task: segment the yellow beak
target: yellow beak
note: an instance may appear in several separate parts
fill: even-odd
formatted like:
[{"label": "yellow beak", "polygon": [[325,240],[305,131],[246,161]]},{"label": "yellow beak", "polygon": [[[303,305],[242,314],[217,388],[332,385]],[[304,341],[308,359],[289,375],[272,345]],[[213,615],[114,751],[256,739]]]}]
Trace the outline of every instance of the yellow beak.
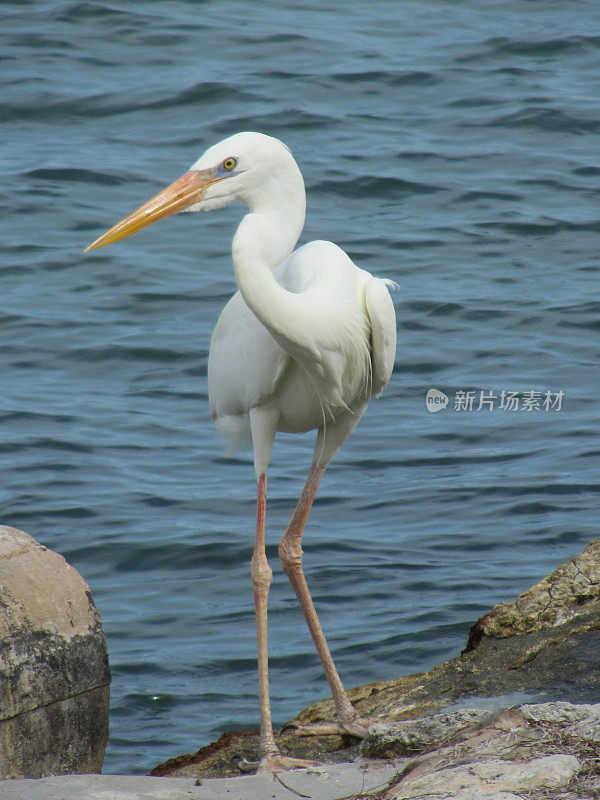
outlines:
[{"label": "yellow beak", "polygon": [[203,194],[209,186],[222,179],[211,170],[187,172],[177,180],[131,214],[127,216],[107,231],[86,248],[85,252],[96,249],[117,241],[137,232],[151,224],[177,212],[184,210],[202,199]]}]

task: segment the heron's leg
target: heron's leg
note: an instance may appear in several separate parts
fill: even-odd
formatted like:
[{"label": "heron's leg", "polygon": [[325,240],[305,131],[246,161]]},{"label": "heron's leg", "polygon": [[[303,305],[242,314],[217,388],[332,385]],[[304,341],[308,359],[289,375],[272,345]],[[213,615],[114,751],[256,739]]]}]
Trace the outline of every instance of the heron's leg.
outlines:
[{"label": "heron's leg", "polygon": [[274,738],[271,717],[268,674],[267,609],[268,594],[272,579],[272,571],[267,561],[265,550],[266,488],[266,469],[259,477],[257,485],[257,517],[255,547],[251,563],[251,573],[254,591],[256,618],[258,659],[258,677],[261,721],[260,744],[260,762],[250,762],[244,759],[239,764],[242,771],[275,772],[287,769],[312,766],[310,762],[300,759],[286,757],[281,755]]},{"label": "heron's leg", "polygon": [[260,475],[257,484],[257,506],[256,535],[254,551],[251,563],[251,573],[254,591],[256,619],[258,662],[258,677],[261,723],[260,746],[260,754],[261,758],[270,753],[278,753],[279,751],[274,739],[271,718],[268,673],[267,609],[269,589],[272,581],[272,571],[267,561],[265,549],[266,489],[266,471]]},{"label": "heron's leg", "polygon": [[305,617],[333,696],[339,725],[314,726],[310,731],[306,728],[298,729],[298,732],[324,733],[337,733],[344,732],[359,736],[364,735],[369,722],[361,720],[350,702],[334,663],[314,606],[303,571],[301,541],[304,528],[326,466],[318,466],[313,462],[307,480],[291,521],[279,546],[279,553],[283,567],[294,589]]}]

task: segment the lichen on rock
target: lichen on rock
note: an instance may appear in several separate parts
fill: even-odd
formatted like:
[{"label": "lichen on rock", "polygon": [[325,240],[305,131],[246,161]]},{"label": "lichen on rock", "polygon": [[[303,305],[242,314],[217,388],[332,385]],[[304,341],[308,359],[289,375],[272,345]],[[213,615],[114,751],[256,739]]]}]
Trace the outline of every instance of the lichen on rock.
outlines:
[{"label": "lichen on rock", "polygon": [[584,606],[586,611],[597,610],[600,606],[600,539],[596,539],[589,544],[583,552],[559,567],[547,577],[518,596],[514,601],[497,604],[472,627],[467,649],[473,649],[484,636],[501,638],[528,633],[564,623],[581,614]]}]

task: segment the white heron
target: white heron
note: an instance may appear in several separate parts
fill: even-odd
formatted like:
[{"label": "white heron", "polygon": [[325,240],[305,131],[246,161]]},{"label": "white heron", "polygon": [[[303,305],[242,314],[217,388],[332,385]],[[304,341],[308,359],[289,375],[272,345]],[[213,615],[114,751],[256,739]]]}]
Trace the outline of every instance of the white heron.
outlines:
[{"label": "white heron", "polygon": [[233,440],[252,440],[257,486],[256,540],[250,568],[255,596],[261,726],[259,771],[271,771],[307,763],[282,756],[273,736],[268,683],[267,629],[267,598],[273,575],[265,554],[265,527],[267,470],[276,431],[301,433],[317,429],[313,463],[296,509],[279,546],[280,559],[299,601],[336,703],[337,730],[361,737],[367,726],[350,703],[337,671],[311,598],[302,567],[302,534],[321,479],[331,459],[359,422],[370,398],[381,393],[391,377],[395,353],[396,318],[387,282],[356,266],[344,251],[331,242],[313,241],[294,250],[305,221],[305,190],[302,175],[288,147],[275,138],[256,132],[243,132],[232,136],[208,149],[183,176],[105,233],[86,249],[91,250],[119,240],[177,211],[212,210],[240,199],[248,208],[233,238],[232,252],[237,291],[223,309],[212,336],[208,368],[209,397],[212,417],[221,431]]}]

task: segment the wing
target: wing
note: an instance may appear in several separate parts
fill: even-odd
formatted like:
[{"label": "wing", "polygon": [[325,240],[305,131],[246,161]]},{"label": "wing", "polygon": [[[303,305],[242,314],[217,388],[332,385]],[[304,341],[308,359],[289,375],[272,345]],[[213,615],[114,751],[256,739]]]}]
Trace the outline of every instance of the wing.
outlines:
[{"label": "wing", "polygon": [[383,280],[372,277],[366,284],[365,295],[365,305],[371,328],[372,358],[372,395],[380,395],[390,379],[394,363],[396,347],[396,317],[393,303],[387,285]]},{"label": "wing", "polygon": [[208,381],[210,408],[213,419],[246,414],[273,393],[287,361],[288,356],[248,308],[241,295],[238,291],[230,300],[222,311],[212,336],[208,366]]}]

